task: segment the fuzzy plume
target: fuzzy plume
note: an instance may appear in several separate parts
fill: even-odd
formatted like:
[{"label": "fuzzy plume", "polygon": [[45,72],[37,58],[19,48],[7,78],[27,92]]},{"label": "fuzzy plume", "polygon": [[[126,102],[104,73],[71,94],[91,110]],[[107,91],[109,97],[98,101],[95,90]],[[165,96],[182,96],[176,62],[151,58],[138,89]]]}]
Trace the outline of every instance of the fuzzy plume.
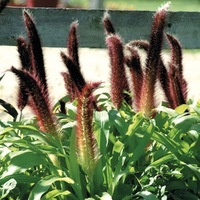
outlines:
[{"label": "fuzzy plume", "polygon": [[80,68],[79,61],[78,51],[78,47],[77,32],[78,22],[73,22],[71,25],[70,30],[68,36],[68,44],[67,42],[68,54],[70,58],[72,58],[73,63],[79,68]]},{"label": "fuzzy plume", "polygon": [[[173,93],[174,91],[174,96],[175,96],[179,99],[176,99],[177,103],[177,105],[175,106],[182,104],[186,102],[187,98],[187,83],[184,78],[183,75],[182,55],[182,48],[179,41],[173,36],[169,34],[166,34],[166,36],[171,48],[171,54],[170,69],[169,73],[171,78],[175,78],[171,80],[170,81],[172,85],[174,84],[174,89],[176,90],[173,90],[173,87],[171,89]],[[174,83],[172,83],[173,81]]]},{"label": "fuzzy plume", "polygon": [[82,90],[86,84],[86,82],[82,74],[80,67],[78,52],[78,45],[77,32],[78,22],[73,22],[70,27],[69,33],[68,36],[67,49],[68,47],[68,54],[66,54],[63,52],[60,53],[62,60],[67,68],[69,73],[62,73],[63,79],[64,77],[65,86],[67,90],[68,94],[70,94],[72,102],[75,98],[77,98],[79,94]]},{"label": "fuzzy plume", "polygon": [[15,69],[17,68],[12,67],[11,70],[19,79],[25,88],[24,88],[30,98],[30,106],[33,111],[36,115],[38,119],[40,129],[53,135],[57,134],[57,128],[56,128],[54,115],[52,113],[50,104],[48,96],[49,95],[44,92],[46,91],[41,88],[41,86],[36,79],[34,79],[32,75],[28,72],[21,70]]},{"label": "fuzzy plume", "polygon": [[[170,84],[170,82],[168,72],[162,60],[162,58],[160,58],[159,63],[159,65],[157,69],[157,77],[160,82],[162,88],[164,92],[166,98],[169,104],[170,109],[171,108],[174,108],[174,99],[171,93]],[[149,46],[150,48],[149,42],[145,40],[136,40],[128,43],[127,46],[133,47],[137,47],[137,48],[145,50],[147,53],[149,50]]]},{"label": "fuzzy plume", "polygon": [[2,12],[2,10],[6,7],[9,2],[9,0],[0,0],[0,12]]},{"label": "fuzzy plume", "polygon": [[117,34],[116,33],[115,29],[111,21],[110,16],[108,13],[109,12],[105,12],[103,19],[103,24],[107,35],[113,34]]},{"label": "fuzzy plume", "polygon": [[30,72],[32,71],[31,67],[31,63],[30,52],[29,45],[26,40],[22,37],[18,37],[17,40],[17,44],[19,56],[21,64],[22,70],[26,70]]},{"label": "fuzzy plume", "polygon": [[67,68],[69,72],[71,79],[76,86],[79,92],[81,92],[84,87],[86,84],[85,80],[80,70],[70,57],[68,56],[63,52],[61,52],[61,56],[63,61]]},{"label": "fuzzy plume", "polygon": [[133,90],[134,97],[133,106],[137,111],[138,109],[141,96],[141,88],[143,81],[143,73],[141,65],[140,57],[137,50],[133,48],[129,48],[130,53],[131,54],[126,56],[126,63],[129,68],[130,72],[131,83],[131,87]]},{"label": "fuzzy plume", "polygon": [[137,48],[145,50],[147,53],[149,49],[149,42],[146,40],[134,40],[125,45],[128,47],[137,47]]},{"label": "fuzzy plume", "polygon": [[164,6],[156,12],[153,23],[151,36],[150,39],[150,44],[149,49],[147,54],[146,65],[145,74],[143,83],[142,88],[141,99],[139,109],[140,107],[140,111],[144,112],[145,115],[149,117],[152,116],[152,110],[155,106],[154,98],[156,79],[158,66],[159,66],[161,50],[162,50],[163,34],[164,27],[165,25],[165,21],[169,4],[167,4]]},{"label": "fuzzy plume", "polygon": [[171,93],[170,82],[170,80],[168,72],[162,61],[162,58],[160,61],[159,67],[157,72],[157,76],[160,82],[162,88],[164,92],[166,98],[168,102],[170,108],[174,108],[174,99]]},{"label": "fuzzy plume", "polygon": [[65,85],[65,87],[69,95],[70,95],[71,101],[75,100],[78,96],[79,94],[79,92],[75,84],[72,80],[69,74],[65,72],[62,72],[61,74],[63,77]]},{"label": "fuzzy plume", "polygon": [[47,90],[47,86],[46,75],[44,65],[43,53],[42,50],[41,43],[35,24],[33,20],[28,13],[29,12],[24,11],[24,20],[30,42],[30,50],[31,64],[34,72],[37,77],[38,75],[39,80],[44,87],[45,90]]},{"label": "fuzzy plume", "polygon": [[[29,46],[26,41],[23,37],[19,37],[18,39],[17,37],[18,51],[21,64],[21,69],[24,70],[31,72],[32,71],[31,68],[30,55]],[[28,100],[28,94],[26,90],[26,86],[22,84],[24,83],[20,81],[19,84],[18,97],[17,104],[19,109],[22,111],[27,104]]]},{"label": "fuzzy plume", "polygon": [[125,72],[125,66],[124,68],[125,61],[123,49],[123,44],[120,37],[117,35],[110,35],[112,36],[107,36],[106,41],[109,52],[110,61],[111,65],[111,99],[115,108],[119,109],[121,106],[124,96],[124,90],[128,87],[127,80]]},{"label": "fuzzy plume", "polygon": [[87,175],[90,177],[92,177],[95,168],[100,155],[95,138],[94,137],[93,129],[92,125],[93,121],[93,106],[92,95],[92,91],[99,86],[99,83],[96,83],[92,84],[87,84],[83,89],[78,99],[77,116],[77,125],[76,138],[76,142],[78,161]]}]

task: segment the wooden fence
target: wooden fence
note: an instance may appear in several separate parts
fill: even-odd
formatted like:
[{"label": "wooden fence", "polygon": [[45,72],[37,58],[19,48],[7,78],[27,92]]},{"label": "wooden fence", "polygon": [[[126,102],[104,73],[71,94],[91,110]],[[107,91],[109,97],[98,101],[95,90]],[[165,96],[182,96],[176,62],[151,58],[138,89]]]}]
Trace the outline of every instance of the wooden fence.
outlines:
[{"label": "wooden fence", "polygon": [[[105,38],[102,20],[105,11],[101,10],[68,9],[49,8],[31,8],[30,11],[33,15],[37,24],[37,28],[41,37],[43,46],[50,47],[65,47],[69,28],[70,25],[73,21],[78,20],[79,26],[78,32],[79,36],[80,47],[101,48],[105,48]],[[118,33],[121,35],[125,42],[137,39],[149,39],[154,12],[148,11],[109,11],[112,21]],[[169,12],[165,29],[166,32],[173,34],[178,37],[185,49],[196,49],[200,48],[200,12]],[[0,25],[1,29],[0,34],[0,45],[11,45],[15,46],[16,42],[15,38],[20,35],[26,35],[23,21],[22,12],[23,8],[15,8],[7,7],[0,15]]]}]

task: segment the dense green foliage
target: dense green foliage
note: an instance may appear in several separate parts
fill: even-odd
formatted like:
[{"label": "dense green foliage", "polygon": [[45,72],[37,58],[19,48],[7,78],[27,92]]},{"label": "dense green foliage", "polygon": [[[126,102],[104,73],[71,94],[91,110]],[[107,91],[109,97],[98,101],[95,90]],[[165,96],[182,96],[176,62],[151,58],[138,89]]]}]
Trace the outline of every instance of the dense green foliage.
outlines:
[{"label": "dense green foliage", "polygon": [[140,113],[135,113],[128,105],[124,104],[120,110],[112,109],[108,93],[97,94],[99,104],[105,108],[103,111],[94,111],[93,122],[94,131],[101,157],[98,162],[91,180],[82,170],[77,161],[75,142],[76,112],[76,101],[67,104],[67,114],[57,114],[61,127],[62,137],[59,139],[40,131],[33,119],[26,119],[15,122],[1,122],[0,148],[1,162],[0,172],[1,176],[0,181],[0,186],[1,198],[16,199],[71,199],[134,199],[199,199],[200,195],[200,152],[199,148],[200,140],[199,134],[200,128],[200,108],[199,104],[181,105],[177,109],[173,110],[163,106],[158,107],[156,115],[154,119],[147,119]]}]

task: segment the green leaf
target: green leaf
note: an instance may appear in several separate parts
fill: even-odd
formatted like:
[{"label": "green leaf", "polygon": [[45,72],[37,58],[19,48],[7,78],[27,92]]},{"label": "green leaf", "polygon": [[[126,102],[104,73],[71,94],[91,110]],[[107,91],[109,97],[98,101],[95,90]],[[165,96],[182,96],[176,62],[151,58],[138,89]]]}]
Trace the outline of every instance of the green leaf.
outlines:
[{"label": "green leaf", "polygon": [[70,138],[69,159],[67,158],[66,157],[67,167],[69,171],[70,177],[74,180],[75,184],[73,185],[72,186],[75,194],[77,195],[78,199],[83,199],[83,197],[84,189],[87,189],[85,188],[83,188],[81,183],[84,182],[83,179],[81,181],[81,174],[82,176],[79,165],[77,161],[76,146],[76,140],[75,127],[74,129],[73,127],[71,136]]},{"label": "green leaf", "polygon": [[139,192],[135,195],[138,196],[143,197],[144,200],[159,200],[155,195],[148,191],[141,191],[143,192]]},{"label": "green leaf", "polygon": [[175,124],[175,128],[178,128],[176,129],[183,131],[181,132],[186,132],[190,130],[193,124],[197,124],[200,123],[200,118],[198,116],[188,115],[182,114],[184,115],[180,115],[176,117],[173,121]]},{"label": "green leaf", "polygon": [[196,166],[191,164],[181,163],[183,164],[187,167],[192,170],[193,174],[194,173],[198,180],[200,180],[200,167],[198,166]]},{"label": "green leaf", "polygon": [[5,112],[6,112],[13,117],[14,121],[15,121],[18,115],[18,113],[16,109],[10,104],[1,99],[0,100],[0,105],[4,107],[5,108]]},{"label": "green leaf", "polygon": [[143,137],[138,144],[134,150],[133,155],[133,161],[135,162],[139,160],[142,155],[143,155],[145,151],[145,147],[147,147],[147,145],[149,142],[153,133],[154,133],[155,128],[153,124],[150,124],[148,128],[147,128],[145,133],[144,131]]},{"label": "green leaf", "polygon": [[0,179],[0,185],[11,179],[15,179],[18,184],[23,183],[23,184],[26,183],[35,183],[39,181],[40,179],[39,177],[26,175],[27,174],[11,174],[13,175],[9,175],[5,177]]},{"label": "green leaf", "polygon": [[159,166],[166,163],[171,162],[175,159],[174,155],[170,154],[168,155],[166,155],[159,159],[155,161],[150,164],[152,166]]},{"label": "green leaf", "polygon": [[106,148],[108,144],[109,138],[109,116],[107,111],[102,111],[98,112],[94,112],[94,124],[95,122],[94,130],[95,136],[101,153],[104,155],[106,154]]},{"label": "green leaf", "polygon": [[173,197],[174,195],[174,199],[187,200],[199,200],[199,196],[197,196],[193,194],[189,191],[185,190],[177,190],[176,192],[175,190]]},{"label": "green leaf", "polygon": [[4,172],[1,178],[5,177],[6,176],[11,175],[15,173],[20,173],[24,172],[29,168],[42,164],[47,164],[47,161],[44,156],[28,150],[24,151],[19,151],[11,153],[10,154],[11,160],[10,158],[10,163],[8,167],[7,171]]},{"label": "green leaf", "polygon": [[99,196],[99,200],[112,200],[112,198],[110,194],[106,192],[103,192],[103,194],[100,198]]},{"label": "green leaf", "polygon": [[28,200],[40,200],[43,194],[47,192],[53,183],[57,181],[63,181],[71,185],[72,184],[74,184],[74,181],[71,179],[67,177],[65,177],[63,178],[52,175],[51,175],[49,176],[48,176],[40,180],[34,187],[29,196]]},{"label": "green leaf", "polygon": [[52,199],[61,195],[63,196],[67,196],[71,194],[71,192],[67,190],[65,191],[61,191],[56,189],[54,190],[53,190],[49,192],[43,197],[42,196],[42,200],[48,200]]},{"label": "green leaf", "polygon": [[124,144],[118,140],[114,145],[113,150],[114,151],[118,153],[120,153],[122,150],[124,146]]},{"label": "green leaf", "polygon": [[132,123],[129,125],[128,130],[126,133],[126,135],[130,136],[135,133],[140,126],[141,126],[144,121],[144,118],[143,118],[141,113],[137,113],[133,118]]},{"label": "green leaf", "polygon": [[184,181],[180,181],[178,180],[176,181],[170,181],[167,185],[167,189],[168,191],[172,191],[182,189],[184,189],[185,191],[186,187],[185,182]]},{"label": "green leaf", "polygon": [[3,129],[0,134],[2,135],[14,130],[14,128],[12,127],[7,127]]},{"label": "green leaf", "polygon": [[174,110],[179,114],[183,114],[189,107],[189,105],[185,104],[183,104],[179,106]]},{"label": "green leaf", "polygon": [[117,110],[110,110],[109,113],[109,118],[110,124],[111,124],[116,128],[120,135],[125,135],[127,131],[128,127],[128,125],[126,121],[124,121],[126,120],[122,118],[120,114]]}]

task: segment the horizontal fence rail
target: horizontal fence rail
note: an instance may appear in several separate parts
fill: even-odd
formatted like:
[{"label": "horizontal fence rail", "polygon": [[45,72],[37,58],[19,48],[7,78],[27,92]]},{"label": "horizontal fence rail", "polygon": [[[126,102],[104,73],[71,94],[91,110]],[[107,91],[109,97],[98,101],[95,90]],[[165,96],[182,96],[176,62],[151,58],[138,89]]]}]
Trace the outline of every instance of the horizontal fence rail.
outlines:
[{"label": "horizontal fence rail", "polygon": [[[74,21],[78,20],[79,24],[78,32],[79,36],[79,43],[80,47],[101,48],[105,48],[105,36],[102,22],[102,18],[104,14],[105,10],[95,10],[73,9],[45,8],[31,8],[30,11],[34,17],[36,22],[38,31],[41,37],[43,46],[48,47],[65,47],[70,24]],[[154,12],[150,11],[108,11],[115,28],[124,40],[126,42],[137,39],[149,39],[151,28]],[[169,12],[165,29],[166,32],[174,35],[178,37],[184,49],[196,49],[200,48],[200,12]],[[16,45],[16,38],[20,35],[27,35],[24,26],[22,14],[23,8],[15,8],[7,7],[0,15],[0,45]]]}]

